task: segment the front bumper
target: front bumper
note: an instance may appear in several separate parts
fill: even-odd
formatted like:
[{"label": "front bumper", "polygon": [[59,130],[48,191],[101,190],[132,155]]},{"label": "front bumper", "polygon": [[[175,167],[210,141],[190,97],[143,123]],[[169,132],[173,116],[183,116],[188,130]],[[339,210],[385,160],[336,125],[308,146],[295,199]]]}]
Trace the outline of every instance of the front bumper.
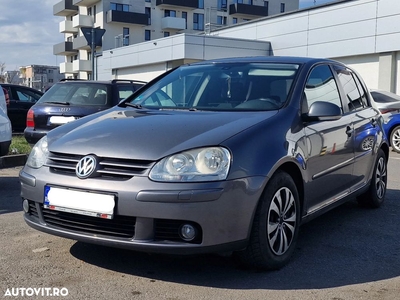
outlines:
[{"label": "front bumper", "polygon": [[[129,180],[114,181],[92,178],[83,180],[76,177],[50,173],[49,168],[32,169],[26,166],[20,171],[21,197],[29,202],[29,211],[24,216],[26,223],[37,230],[63,237],[81,241],[147,252],[185,254],[220,252],[244,249],[247,243],[255,210],[266,180],[260,176],[227,181],[200,183],[159,183],[150,181],[147,177],[134,177]],[[45,185],[50,185],[94,192],[111,193],[116,194],[116,204],[114,210],[114,219],[109,220],[63,212],[51,211],[43,207]],[[179,232],[182,224],[192,224],[197,230],[198,236],[192,241],[186,241],[181,238]]]}]

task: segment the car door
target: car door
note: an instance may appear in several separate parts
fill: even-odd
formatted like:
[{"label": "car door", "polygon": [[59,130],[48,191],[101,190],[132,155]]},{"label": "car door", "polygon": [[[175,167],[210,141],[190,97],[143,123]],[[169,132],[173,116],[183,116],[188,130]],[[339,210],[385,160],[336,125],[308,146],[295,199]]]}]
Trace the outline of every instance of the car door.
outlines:
[{"label": "car door", "polygon": [[334,65],[334,69],[340,85],[344,107],[348,112],[352,119],[354,134],[354,142],[353,146],[355,158],[353,173],[353,177],[354,181],[351,183],[354,189],[364,185],[368,179],[370,174],[373,169],[374,161],[373,157],[374,153],[373,149],[378,139],[378,135],[382,133],[379,125],[378,125],[380,114],[378,110],[373,108],[369,103],[366,94],[366,89],[357,75],[351,70],[343,66]]},{"label": "car door", "polygon": [[306,163],[307,181],[305,186],[306,210],[308,214],[312,213],[335,201],[348,193],[353,179],[353,170],[354,154],[352,146],[354,137],[352,125],[352,116],[344,111],[337,83],[331,68],[329,64],[322,64],[314,67],[309,74],[303,94],[303,110],[310,109],[314,102],[320,101],[333,103],[341,109],[342,113],[341,118],[337,120],[309,122],[305,124],[304,129],[306,143]]},{"label": "car door", "polygon": [[22,132],[26,126],[26,117],[27,113],[31,106],[35,104],[39,100],[42,95],[41,91],[35,91],[22,86],[9,86],[10,96],[10,104],[8,112],[9,117],[12,123],[13,131],[18,131]]}]

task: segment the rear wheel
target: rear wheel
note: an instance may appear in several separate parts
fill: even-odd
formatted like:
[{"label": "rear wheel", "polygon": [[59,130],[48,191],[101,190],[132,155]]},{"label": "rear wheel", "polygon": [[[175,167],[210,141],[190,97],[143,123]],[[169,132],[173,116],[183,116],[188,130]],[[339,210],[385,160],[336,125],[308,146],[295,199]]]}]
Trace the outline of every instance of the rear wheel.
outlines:
[{"label": "rear wheel", "polygon": [[400,153],[400,126],[396,126],[391,133],[390,138],[390,143],[392,147],[392,149],[398,153]]},{"label": "rear wheel", "polygon": [[373,173],[368,191],[361,195],[357,199],[360,205],[376,208],[380,207],[384,201],[385,196],[386,192],[387,182],[387,162],[386,157],[382,149],[379,149],[377,155]]},{"label": "rear wheel", "polygon": [[250,267],[267,270],[273,270],[281,268],[288,262],[294,251],[297,238],[300,221],[300,209],[298,192],[295,184],[292,178],[285,172],[279,171],[272,177],[265,190],[260,200],[254,219],[252,230],[248,247],[244,250],[236,253],[241,262]]}]

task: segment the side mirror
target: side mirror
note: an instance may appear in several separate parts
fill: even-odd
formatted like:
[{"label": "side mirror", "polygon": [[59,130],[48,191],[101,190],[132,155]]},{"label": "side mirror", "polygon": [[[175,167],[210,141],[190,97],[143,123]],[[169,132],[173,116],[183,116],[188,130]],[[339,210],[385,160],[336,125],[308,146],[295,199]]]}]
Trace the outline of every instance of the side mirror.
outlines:
[{"label": "side mirror", "polygon": [[310,106],[308,113],[304,114],[303,117],[304,120],[309,122],[312,121],[330,121],[337,120],[341,118],[342,114],[341,108],[335,104],[329,102],[317,101]]}]

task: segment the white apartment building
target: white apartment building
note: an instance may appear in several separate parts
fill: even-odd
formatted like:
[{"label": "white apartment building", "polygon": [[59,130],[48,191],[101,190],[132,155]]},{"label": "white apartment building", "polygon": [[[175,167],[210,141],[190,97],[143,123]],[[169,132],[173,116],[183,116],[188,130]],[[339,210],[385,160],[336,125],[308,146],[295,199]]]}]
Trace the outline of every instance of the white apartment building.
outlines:
[{"label": "white apartment building", "polygon": [[[65,61],[60,64],[60,72],[65,74],[66,78],[97,79],[98,71],[92,72],[92,69],[96,68],[92,62],[92,57],[94,53],[97,67],[97,57],[107,50],[122,48],[148,41],[171,37],[184,33],[189,34],[209,34],[213,31],[231,25],[242,24],[258,18],[296,10],[299,6],[299,0],[164,0],[63,0],[53,6],[53,15],[64,17],[60,24],[60,33],[65,34],[65,41],[54,46],[53,51],[55,55],[65,55]],[[93,53],[83,33],[81,28],[96,28],[105,29],[104,35]]]}]

